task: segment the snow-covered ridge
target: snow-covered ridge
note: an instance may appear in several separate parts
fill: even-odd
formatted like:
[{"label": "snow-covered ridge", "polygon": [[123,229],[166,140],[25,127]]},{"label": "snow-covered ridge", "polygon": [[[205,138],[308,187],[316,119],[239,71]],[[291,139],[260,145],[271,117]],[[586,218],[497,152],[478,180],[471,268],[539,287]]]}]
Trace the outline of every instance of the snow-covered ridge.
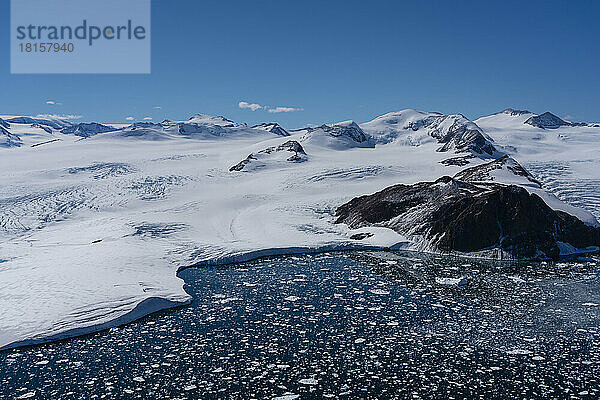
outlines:
[{"label": "snow-covered ridge", "polygon": [[272,146],[255,153],[251,153],[248,157],[229,169],[230,172],[237,171],[247,171],[267,168],[267,166],[274,168],[281,168],[285,167],[285,164],[302,162],[306,161],[308,157],[302,146],[296,141],[290,140],[278,146]]},{"label": "snow-covered ridge", "polygon": [[61,119],[51,119],[34,117],[20,116],[7,119],[6,118],[6,122],[13,124],[35,124],[44,125],[52,128],[57,130],[69,126],[73,124],[70,121]]},{"label": "snow-covered ridge", "polygon": [[454,176],[454,178],[465,182],[480,183],[501,182],[507,184],[513,184],[523,186],[532,186],[540,189],[543,185],[538,181],[524,168],[514,159],[507,155],[500,158],[484,164],[464,169]]},{"label": "snow-covered ridge", "polygon": [[494,146],[493,140],[482,131],[479,126],[460,114],[452,115],[446,115],[438,113],[428,113],[410,109],[385,114],[361,125],[364,130],[379,143],[384,144],[395,142],[404,145],[416,146],[433,142],[439,144],[437,151],[446,152],[453,150],[457,152],[472,152],[478,156],[489,157],[496,157],[501,156]]}]

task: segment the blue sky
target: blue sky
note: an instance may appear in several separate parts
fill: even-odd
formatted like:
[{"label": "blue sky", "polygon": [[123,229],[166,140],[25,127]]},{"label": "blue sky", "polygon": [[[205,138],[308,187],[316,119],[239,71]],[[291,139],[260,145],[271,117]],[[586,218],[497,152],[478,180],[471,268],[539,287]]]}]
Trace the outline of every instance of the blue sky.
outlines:
[{"label": "blue sky", "polygon": [[[509,107],[525,108],[538,112],[549,111],[581,121],[600,121],[600,2],[588,1],[344,1],[213,1],[153,0],[152,5],[152,73],[148,75],[10,75],[8,28],[0,38],[0,89],[0,114],[37,114],[42,113],[82,115],[85,121],[124,122],[126,117],[162,119],[185,119],[197,112],[222,115],[241,122],[277,121],[287,127],[352,119],[362,122],[389,111],[410,108],[449,113],[460,112],[473,119]],[[240,100],[270,107],[287,107],[301,110],[280,113],[238,108]],[[9,27],[9,0],[1,0],[0,25]],[[45,104],[48,99],[62,104]]]}]

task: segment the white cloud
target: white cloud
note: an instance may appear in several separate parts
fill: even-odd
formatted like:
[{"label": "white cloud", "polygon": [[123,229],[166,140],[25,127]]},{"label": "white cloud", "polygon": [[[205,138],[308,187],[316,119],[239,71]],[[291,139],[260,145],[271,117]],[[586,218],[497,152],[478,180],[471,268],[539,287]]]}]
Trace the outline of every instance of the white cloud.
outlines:
[{"label": "white cloud", "polygon": [[241,100],[238,104],[239,108],[244,109],[249,109],[253,111],[256,111],[260,109],[267,111],[270,113],[283,113],[292,112],[303,111],[303,108],[288,107],[280,106],[275,107],[265,106],[255,103],[249,103]]},{"label": "white cloud", "polygon": [[303,111],[303,108],[285,107],[280,106],[273,108],[269,108],[268,111],[269,113],[273,113],[292,112]]},{"label": "white cloud", "polygon": [[562,117],[564,120],[572,120],[574,117],[571,115],[566,115]]},{"label": "white cloud", "polygon": [[159,106],[154,106],[153,109],[160,109],[163,107]]},{"label": "white cloud", "polygon": [[147,120],[151,120],[154,118],[150,117],[145,117],[142,119]]},{"label": "white cloud", "polygon": [[135,120],[135,118],[131,116],[129,116],[125,118],[127,121],[131,121]]},{"label": "white cloud", "polygon": [[62,105],[62,103],[57,102],[53,100],[47,100],[45,103],[45,104],[50,105]]},{"label": "white cloud", "polygon": [[256,110],[265,108],[265,107],[255,103],[251,103],[253,104],[244,101],[240,101],[238,104],[239,108],[244,109],[251,109],[252,111],[256,111]]},{"label": "white cloud", "polygon": [[39,118],[58,119],[72,120],[84,118],[83,117],[82,115],[73,115],[69,114],[65,115],[53,114],[39,114],[35,117]]}]

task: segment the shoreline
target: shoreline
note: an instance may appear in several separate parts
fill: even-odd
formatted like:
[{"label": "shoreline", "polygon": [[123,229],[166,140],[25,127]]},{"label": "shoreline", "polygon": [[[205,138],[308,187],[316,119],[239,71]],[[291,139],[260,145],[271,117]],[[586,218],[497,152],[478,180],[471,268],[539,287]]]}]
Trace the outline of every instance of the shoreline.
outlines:
[{"label": "shoreline", "polygon": [[[387,252],[403,250],[442,256],[450,256],[469,259],[486,259],[503,262],[531,261],[529,260],[519,260],[497,259],[473,256],[462,254],[447,254],[424,251],[412,250],[406,247],[407,242],[399,242],[391,246],[386,246],[348,243],[327,245],[315,247],[302,246],[288,247],[278,247],[251,251],[204,260],[187,266],[182,266],[177,269],[176,276],[187,269],[196,268],[224,266],[248,262],[269,257],[316,254],[331,252],[364,251],[383,251]],[[189,300],[181,302],[173,301],[158,297],[150,297],[140,302],[129,312],[113,320],[94,325],[72,329],[46,337],[20,340],[8,344],[0,348],[0,353],[21,348],[41,345],[93,334],[130,324],[150,315],[163,311],[186,307],[195,300],[190,296]],[[587,254],[574,254],[566,257],[563,261],[578,261],[577,258]],[[585,261],[599,261],[594,259],[582,260]]]},{"label": "shoreline", "polygon": [[[183,302],[177,302],[158,297],[149,297],[139,303],[129,312],[115,319],[99,324],[72,329],[45,337],[34,338],[15,341],[0,347],[0,353],[22,348],[41,345],[93,334],[132,323],[152,314],[163,311],[187,306],[193,302],[193,297]],[[256,250],[229,256],[214,258],[187,266],[179,267],[176,272],[176,276],[185,269],[212,266],[222,266],[255,260],[263,257],[310,254],[316,254],[329,252],[360,251],[386,251],[393,250],[395,246],[390,247],[370,245],[350,244],[328,245],[318,247],[287,247]]]}]

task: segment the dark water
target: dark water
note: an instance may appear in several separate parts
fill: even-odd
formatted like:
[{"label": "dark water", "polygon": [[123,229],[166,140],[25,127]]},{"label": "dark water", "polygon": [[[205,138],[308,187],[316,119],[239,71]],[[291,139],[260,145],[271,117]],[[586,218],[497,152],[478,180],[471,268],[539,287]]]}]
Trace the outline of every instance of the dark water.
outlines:
[{"label": "dark water", "polygon": [[[192,269],[182,272],[188,290],[196,299],[190,307],[159,313],[132,324],[105,332],[46,345],[0,353],[0,398],[71,399],[138,398],[180,399],[203,398],[236,399],[390,398],[481,399],[600,398],[600,289],[598,263],[562,264],[506,264],[401,253],[340,253],[268,259],[220,269]],[[459,286],[442,278],[464,278],[467,284]]]}]

